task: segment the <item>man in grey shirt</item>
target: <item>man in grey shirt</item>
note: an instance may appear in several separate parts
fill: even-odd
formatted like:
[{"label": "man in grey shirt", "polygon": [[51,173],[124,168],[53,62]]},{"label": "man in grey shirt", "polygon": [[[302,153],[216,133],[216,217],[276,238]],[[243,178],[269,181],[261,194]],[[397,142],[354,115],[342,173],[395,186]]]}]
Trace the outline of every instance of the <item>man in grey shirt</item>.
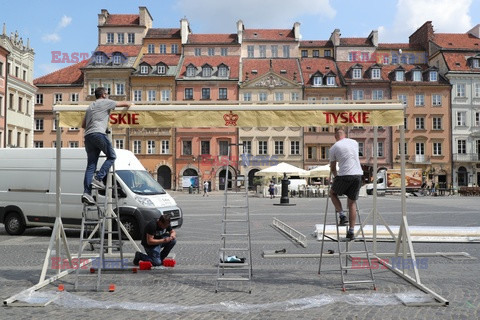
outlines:
[{"label": "man in grey shirt", "polygon": [[[106,134],[109,120],[110,111],[115,109],[115,107],[124,107],[129,108],[132,102],[119,102],[107,99],[108,95],[105,88],[100,87],[95,90],[96,101],[90,104],[86,111],[82,126],[85,130],[84,136],[85,142],[85,149],[87,153],[87,165],[84,178],[84,192],[82,196],[82,202],[93,206],[96,203],[91,194],[92,186],[102,189],[106,188],[103,181],[115,159],[116,155],[112,145]],[[106,159],[94,178],[100,152],[102,152],[106,155]]]}]

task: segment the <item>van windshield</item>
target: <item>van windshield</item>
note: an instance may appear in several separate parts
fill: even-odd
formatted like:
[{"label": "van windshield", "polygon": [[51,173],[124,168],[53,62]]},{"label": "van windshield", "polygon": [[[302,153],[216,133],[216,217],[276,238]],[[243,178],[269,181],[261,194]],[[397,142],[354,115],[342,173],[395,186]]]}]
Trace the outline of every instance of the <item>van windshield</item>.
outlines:
[{"label": "van windshield", "polygon": [[147,171],[137,170],[117,170],[116,173],[128,187],[131,191],[137,194],[142,195],[148,195],[165,194],[166,192],[163,188]]}]

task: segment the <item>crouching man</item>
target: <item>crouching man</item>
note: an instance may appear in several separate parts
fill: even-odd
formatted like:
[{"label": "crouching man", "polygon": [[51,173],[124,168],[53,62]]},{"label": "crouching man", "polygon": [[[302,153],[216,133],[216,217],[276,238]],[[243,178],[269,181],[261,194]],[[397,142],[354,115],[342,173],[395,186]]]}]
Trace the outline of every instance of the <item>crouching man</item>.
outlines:
[{"label": "crouching man", "polygon": [[161,215],[157,220],[153,220],[146,225],[141,242],[145,250],[146,254],[140,252],[136,252],[133,262],[136,266],[141,261],[150,261],[153,266],[161,266],[163,261],[168,255],[176,243],[176,232],[172,228],[170,224],[170,216]]}]

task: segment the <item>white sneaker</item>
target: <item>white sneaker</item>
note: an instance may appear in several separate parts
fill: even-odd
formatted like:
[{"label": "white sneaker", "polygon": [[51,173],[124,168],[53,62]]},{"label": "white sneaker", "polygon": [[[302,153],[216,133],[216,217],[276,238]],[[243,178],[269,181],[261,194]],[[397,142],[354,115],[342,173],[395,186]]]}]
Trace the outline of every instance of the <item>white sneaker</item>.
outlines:
[{"label": "white sneaker", "polygon": [[93,196],[87,193],[84,193],[82,196],[82,203],[84,203],[88,205],[95,205],[95,201],[93,197],[91,197]]},{"label": "white sneaker", "polygon": [[98,181],[96,177],[95,176],[92,180],[92,187],[94,187],[100,189],[105,189],[105,186],[103,182],[99,180]]}]

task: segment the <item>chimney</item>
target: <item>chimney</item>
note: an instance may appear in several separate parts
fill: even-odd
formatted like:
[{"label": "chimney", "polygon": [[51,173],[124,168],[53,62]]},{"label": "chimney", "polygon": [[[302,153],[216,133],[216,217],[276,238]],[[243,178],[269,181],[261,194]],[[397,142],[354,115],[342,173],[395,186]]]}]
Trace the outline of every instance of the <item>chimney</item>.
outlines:
[{"label": "chimney", "polygon": [[369,34],[368,38],[371,42],[373,45],[373,46],[377,47],[378,45],[378,30],[371,30],[373,31]]},{"label": "chimney", "polygon": [[5,37],[6,35],[6,25],[7,24],[3,23],[3,33],[2,33]]},{"label": "chimney", "polygon": [[335,29],[332,33],[330,39],[335,47],[339,46],[340,42],[340,38],[341,34],[340,33],[340,29]]},{"label": "chimney", "polygon": [[415,45],[419,46],[428,52],[429,48],[429,41],[433,41],[434,39],[434,32],[433,28],[432,21],[427,21],[420,27],[411,35],[409,37],[409,44],[411,45]]},{"label": "chimney", "polygon": [[242,20],[238,20],[236,24],[237,24],[237,31],[238,43],[241,44],[242,44],[243,39],[243,35],[244,25]]},{"label": "chimney", "polygon": [[150,28],[151,28],[153,23],[153,19],[149,12],[147,8],[143,6],[140,6],[139,9],[139,25],[142,26],[146,26],[148,30]]},{"label": "chimney", "polygon": [[295,22],[293,28],[295,39],[296,41],[300,41],[301,39],[300,28],[300,24],[299,22]]},{"label": "chimney", "polygon": [[185,18],[184,18],[180,20],[181,30],[181,40],[182,44],[183,44],[187,43],[188,39],[188,35],[191,33],[188,20]]},{"label": "chimney", "polygon": [[107,19],[109,15],[108,11],[106,9],[102,9],[100,14],[98,14],[98,26],[103,26],[106,22]]},{"label": "chimney", "polygon": [[467,32],[469,34],[478,38],[480,38],[480,24],[477,24],[477,25]]}]

